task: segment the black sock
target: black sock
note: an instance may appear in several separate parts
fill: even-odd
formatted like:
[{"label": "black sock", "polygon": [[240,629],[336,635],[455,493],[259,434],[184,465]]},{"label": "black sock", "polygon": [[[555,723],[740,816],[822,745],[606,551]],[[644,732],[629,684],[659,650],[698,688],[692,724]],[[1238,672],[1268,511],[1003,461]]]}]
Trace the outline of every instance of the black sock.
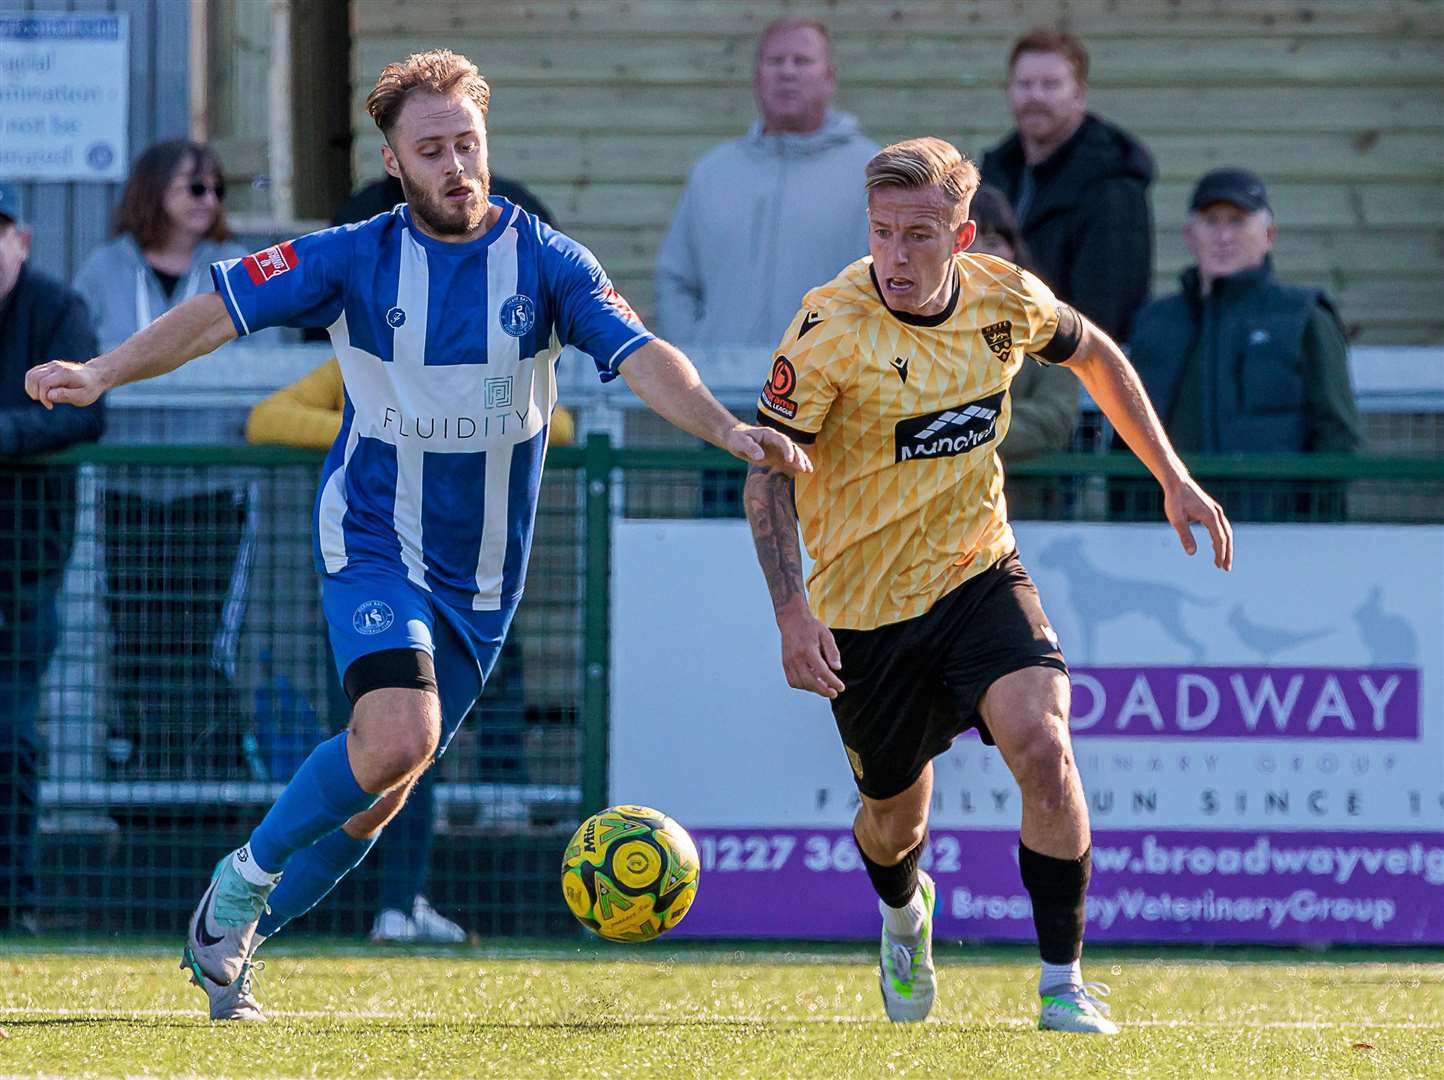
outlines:
[{"label": "black sock", "polygon": [[1076,859],[1060,859],[1039,854],[1019,842],[1019,862],[1022,881],[1032,900],[1034,919],[1042,961],[1052,964],[1069,964],[1080,958],[1085,918],[1085,898],[1091,874],[1091,847]]},{"label": "black sock", "polygon": [[883,866],[873,861],[863,849],[854,829],[854,838],[871,882],[878,896],[890,907],[902,908],[910,901],[918,886],[918,863],[926,842],[926,836],[894,866]]}]

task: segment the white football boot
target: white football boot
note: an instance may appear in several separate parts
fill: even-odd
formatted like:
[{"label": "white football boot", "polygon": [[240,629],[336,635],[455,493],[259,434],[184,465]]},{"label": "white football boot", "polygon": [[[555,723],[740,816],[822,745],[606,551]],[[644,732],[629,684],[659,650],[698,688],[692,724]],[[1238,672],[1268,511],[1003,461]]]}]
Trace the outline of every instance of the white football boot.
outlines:
[{"label": "white football boot", "polygon": [[895,939],[884,924],[881,936],[879,981],[887,1017],[893,1022],[919,1022],[927,1017],[933,1006],[936,992],[935,971],[932,954],[935,884],[927,872],[918,871],[918,890],[923,899],[924,915],[916,944],[909,945]]},{"label": "white football boot", "polygon": [[267,909],[266,900],[277,882],[264,886],[251,885],[235,868],[231,854],[218,861],[210,884],[191,918],[183,955],[183,966],[190,968],[197,979],[206,978],[222,986],[229,985],[239,977],[253,950],[255,934],[260,917]]},{"label": "white football boot", "polygon": [[183,960],[180,966],[184,970],[190,970],[190,982],[205,991],[209,1000],[210,1018],[214,1021],[249,1021],[254,1022],[267,1020],[253,991],[254,975],[265,967],[264,963],[247,959],[242,966],[240,975],[228,985],[220,985],[202,974],[198,974]]},{"label": "white football boot", "polygon": [[1058,987],[1041,993],[1041,1008],[1038,1027],[1042,1030],[1110,1035],[1118,1035],[1119,1027],[1107,1016],[1110,1006],[1101,999],[1110,993],[1110,988],[1101,982],[1084,982],[1081,987]]}]

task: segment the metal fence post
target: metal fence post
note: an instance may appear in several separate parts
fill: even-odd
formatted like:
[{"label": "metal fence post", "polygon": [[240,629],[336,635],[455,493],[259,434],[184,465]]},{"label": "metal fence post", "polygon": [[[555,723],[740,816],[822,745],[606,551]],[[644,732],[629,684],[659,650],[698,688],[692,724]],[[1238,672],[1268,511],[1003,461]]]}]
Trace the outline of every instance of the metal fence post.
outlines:
[{"label": "metal fence post", "polygon": [[583,631],[583,725],[582,814],[589,814],[606,806],[609,758],[610,596],[612,454],[611,439],[604,433],[590,433],[584,447],[583,478],[585,486],[585,565]]}]

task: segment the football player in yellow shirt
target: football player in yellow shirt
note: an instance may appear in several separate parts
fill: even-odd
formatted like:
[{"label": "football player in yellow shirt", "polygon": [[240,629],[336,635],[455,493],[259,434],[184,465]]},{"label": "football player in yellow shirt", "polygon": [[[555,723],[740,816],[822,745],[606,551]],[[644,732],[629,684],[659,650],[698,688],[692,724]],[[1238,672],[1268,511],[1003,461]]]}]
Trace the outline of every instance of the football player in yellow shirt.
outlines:
[{"label": "football player in yellow shirt", "polygon": [[[1008,431],[1008,386],[1027,357],[1071,369],[1164,490],[1166,514],[1188,555],[1197,550],[1190,525],[1201,524],[1210,535],[1216,567],[1232,567],[1232,531],[1219,505],[1194,482],[1172,449],[1131,366],[1113,341],[1026,271],[993,256],[966,254],[976,230],[967,213],[980,179],[975,165],[942,139],[924,138],[885,147],[866,167],[870,254],[809,294],[780,345],[758,405],[760,419],[808,446],[816,471],[795,478],[769,467],[750,466],[744,500],[781,633],[783,665],[790,685],[828,697],[862,799],[853,830],[883,915],[880,979],[886,1014],[894,1021],[921,1021],[936,997],[931,945],[934,883],[917,865],[926,841],[933,758],[970,726],[1000,749],[1022,792],[1019,870],[1032,900],[1042,962],[1040,1028],[1115,1034],[1099,984],[1083,983],[1080,962],[1091,847],[1087,807],[1069,739],[1067,667],[1007,524],[997,446]],[[816,565],[803,585],[798,524]]]}]

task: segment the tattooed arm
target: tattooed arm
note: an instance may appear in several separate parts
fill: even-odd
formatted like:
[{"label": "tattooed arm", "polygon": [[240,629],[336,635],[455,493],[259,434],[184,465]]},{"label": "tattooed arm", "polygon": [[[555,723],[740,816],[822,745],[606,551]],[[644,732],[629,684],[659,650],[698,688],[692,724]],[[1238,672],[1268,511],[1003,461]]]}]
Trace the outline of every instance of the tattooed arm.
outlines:
[{"label": "tattooed arm", "polygon": [[781,636],[783,668],[789,685],[833,699],[845,688],[837,673],[842,662],[831,631],[813,615],[807,604],[802,571],[793,477],[767,465],[750,465],[744,491],[744,503],[760,565],[767,582]]}]

